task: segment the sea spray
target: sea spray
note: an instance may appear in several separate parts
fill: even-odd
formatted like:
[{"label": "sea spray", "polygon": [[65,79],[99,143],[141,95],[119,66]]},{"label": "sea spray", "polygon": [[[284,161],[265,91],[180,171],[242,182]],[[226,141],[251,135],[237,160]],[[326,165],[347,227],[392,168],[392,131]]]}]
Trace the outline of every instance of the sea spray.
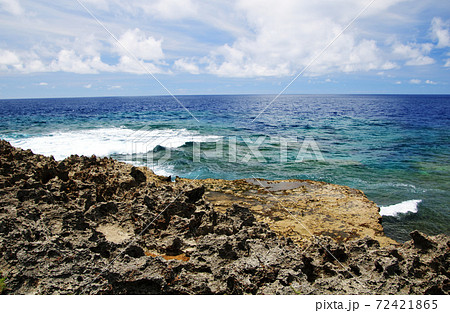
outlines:
[{"label": "sea spray", "polygon": [[380,209],[380,215],[385,216],[398,216],[398,214],[415,213],[419,212],[418,211],[418,205],[423,201],[421,200],[408,200],[400,203],[388,206],[381,206]]}]

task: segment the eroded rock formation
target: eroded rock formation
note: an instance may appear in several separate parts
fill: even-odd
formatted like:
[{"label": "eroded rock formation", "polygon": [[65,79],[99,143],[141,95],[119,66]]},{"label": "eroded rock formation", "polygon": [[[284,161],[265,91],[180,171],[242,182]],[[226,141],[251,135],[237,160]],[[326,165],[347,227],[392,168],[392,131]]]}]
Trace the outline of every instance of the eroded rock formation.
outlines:
[{"label": "eroded rock formation", "polygon": [[[295,294],[449,294],[449,238],[443,235],[432,237],[416,232],[411,233],[412,240],[400,246],[383,235],[375,207],[362,193],[346,187],[306,181],[271,182],[259,180],[230,182],[209,180],[193,181],[182,179],[172,182],[143,168],[138,168],[106,158],[72,156],[60,162],[13,147],[5,141],[0,141],[0,271],[6,279],[2,292],[8,294]],[[296,227],[294,221],[300,218],[312,232],[306,234]],[[297,218],[284,223],[289,214]],[[365,225],[359,215],[372,222]],[[277,209],[277,202],[283,206]]]}]

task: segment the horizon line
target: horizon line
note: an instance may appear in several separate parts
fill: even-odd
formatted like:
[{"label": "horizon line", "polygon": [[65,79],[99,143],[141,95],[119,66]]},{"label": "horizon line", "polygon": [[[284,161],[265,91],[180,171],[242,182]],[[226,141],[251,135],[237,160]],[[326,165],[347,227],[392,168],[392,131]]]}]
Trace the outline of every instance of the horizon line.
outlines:
[{"label": "horizon line", "polygon": [[[450,93],[286,93],[281,96],[450,96]],[[156,94],[152,95],[107,95],[85,96],[59,96],[51,97],[53,96],[31,97],[12,97],[0,98],[0,100],[26,100],[49,99],[72,99],[95,98],[116,98],[159,97],[167,97],[171,98],[173,96],[166,94]],[[218,93],[216,94],[176,94],[177,97],[200,96],[269,96],[276,95],[276,93]]]}]

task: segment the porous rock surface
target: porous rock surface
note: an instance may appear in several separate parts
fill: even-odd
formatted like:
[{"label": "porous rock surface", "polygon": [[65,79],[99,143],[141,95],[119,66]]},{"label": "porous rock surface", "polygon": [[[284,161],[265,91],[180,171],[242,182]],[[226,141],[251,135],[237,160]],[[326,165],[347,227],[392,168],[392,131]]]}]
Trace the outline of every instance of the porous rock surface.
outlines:
[{"label": "porous rock surface", "polygon": [[0,141],[0,271],[5,280],[4,294],[449,294],[449,237],[444,235],[430,237],[418,232],[411,233],[412,240],[403,244],[380,246],[379,241],[368,236],[345,241],[322,235],[313,236],[300,244],[275,232],[265,223],[259,220],[249,208],[236,203],[217,211],[205,197],[206,187],[197,181],[181,180],[175,182],[146,170],[105,158],[72,156],[60,162],[13,147],[7,141]]},{"label": "porous rock surface", "polygon": [[236,180],[206,179],[194,181],[185,179],[178,180],[205,187],[205,198],[217,211],[224,212],[235,204],[249,208],[257,220],[265,223],[278,234],[291,239],[301,245],[308,244],[313,237],[322,235],[331,237],[337,241],[344,242],[367,236],[376,240],[383,246],[397,244],[397,242],[386,236],[383,230],[378,206],[367,198],[363,192],[346,186],[308,180],[282,180],[272,181],[256,178]]}]

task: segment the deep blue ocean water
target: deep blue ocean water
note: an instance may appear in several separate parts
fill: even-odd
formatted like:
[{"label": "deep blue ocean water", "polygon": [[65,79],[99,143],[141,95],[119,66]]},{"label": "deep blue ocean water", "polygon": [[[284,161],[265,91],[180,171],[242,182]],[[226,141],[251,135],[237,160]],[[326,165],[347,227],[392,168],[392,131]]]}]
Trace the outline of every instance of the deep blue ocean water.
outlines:
[{"label": "deep blue ocean water", "polygon": [[418,229],[429,234],[450,233],[449,195],[450,191],[450,96],[406,95],[282,95],[260,115],[261,111],[274,99],[274,95],[250,95],[218,96],[179,96],[182,106],[170,96],[0,100],[0,137],[9,141],[16,146],[61,159],[72,154],[106,156],[140,165],[147,165],[159,174],[195,178],[212,178],[235,179],[253,177],[272,179],[310,179],[345,185],[364,191],[368,197],[384,209],[383,225],[387,234],[398,240],[406,240],[410,231]]}]

